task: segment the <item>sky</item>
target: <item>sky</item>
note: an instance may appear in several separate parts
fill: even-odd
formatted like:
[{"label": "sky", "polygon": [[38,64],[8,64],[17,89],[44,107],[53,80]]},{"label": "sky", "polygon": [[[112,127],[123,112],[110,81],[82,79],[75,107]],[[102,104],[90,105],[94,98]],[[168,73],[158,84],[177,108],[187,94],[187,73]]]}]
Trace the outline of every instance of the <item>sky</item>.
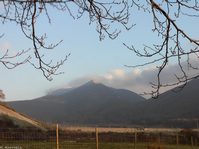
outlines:
[{"label": "sky", "polygon": [[[130,21],[136,22],[136,25],[129,31],[123,29],[119,36],[114,40],[107,37],[102,41],[99,40],[99,35],[96,31],[96,24],[89,24],[88,16],[84,15],[81,19],[74,19],[67,14],[67,12],[60,12],[52,10],[48,10],[52,21],[50,25],[46,17],[42,17],[37,20],[37,32],[42,34],[46,33],[48,37],[48,43],[63,41],[60,45],[53,50],[46,52],[44,50],[45,58],[53,59],[54,61],[63,59],[65,55],[71,53],[68,59],[60,69],[65,74],[54,76],[52,81],[46,80],[41,71],[35,69],[29,64],[22,65],[14,69],[7,69],[0,63],[0,90],[2,90],[6,96],[6,101],[13,100],[22,100],[33,99],[42,96],[55,89],[73,87],[80,85],[90,80],[103,83],[109,86],[128,89],[135,92],[140,93],[143,91],[150,91],[151,89],[149,83],[155,79],[156,72],[155,65],[149,67],[129,68],[123,65],[134,65],[147,62],[147,59],[139,58],[131,51],[126,48],[123,43],[134,46],[139,49],[143,48],[143,44],[150,45],[157,41],[156,34],[153,33],[151,29],[152,26],[151,15],[144,12],[135,10],[136,13],[133,13]],[[14,23],[8,22],[4,24],[1,24],[0,33],[5,35],[0,40],[0,54],[4,53],[8,48],[11,55],[20,50],[25,50],[32,47],[31,43],[22,33],[19,26]],[[193,23],[182,20],[183,27],[191,32],[193,36],[197,36],[199,31],[193,29],[197,29],[198,23]],[[175,62],[167,70],[164,76],[165,80],[171,80],[169,73],[175,70]]]}]

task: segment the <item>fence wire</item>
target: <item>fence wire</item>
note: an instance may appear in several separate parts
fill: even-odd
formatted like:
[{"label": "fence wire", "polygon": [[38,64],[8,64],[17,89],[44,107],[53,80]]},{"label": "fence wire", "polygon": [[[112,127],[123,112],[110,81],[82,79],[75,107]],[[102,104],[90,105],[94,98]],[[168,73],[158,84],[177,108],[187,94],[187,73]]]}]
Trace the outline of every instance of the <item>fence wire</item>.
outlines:
[{"label": "fence wire", "polygon": [[198,132],[191,131],[189,130],[185,130],[177,132],[147,132],[143,131],[115,132],[108,131],[104,132],[99,129],[97,133],[97,137],[98,141],[96,141],[96,129],[93,129],[93,131],[88,131],[88,132],[80,130],[73,131],[71,130],[62,130],[60,129],[57,133],[56,129],[45,130],[29,129],[0,129],[0,149],[199,149],[199,136]]}]

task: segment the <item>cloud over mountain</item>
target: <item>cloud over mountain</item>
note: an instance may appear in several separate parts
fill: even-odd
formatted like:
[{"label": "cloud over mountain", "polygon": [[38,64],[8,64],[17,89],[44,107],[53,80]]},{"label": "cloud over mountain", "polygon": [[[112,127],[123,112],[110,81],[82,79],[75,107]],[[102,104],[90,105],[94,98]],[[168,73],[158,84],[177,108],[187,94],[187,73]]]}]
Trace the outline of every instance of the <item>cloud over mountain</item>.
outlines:
[{"label": "cloud over mountain", "polygon": [[199,79],[189,81],[186,87],[182,91],[177,93],[172,91],[168,91],[160,95],[156,100],[152,99],[146,100],[142,97],[130,91],[122,89],[117,89],[106,86],[103,84],[90,81],[76,88],[58,90],[57,92],[32,100],[18,101],[9,102],[8,104],[17,110],[30,116],[37,119],[48,122],[61,123],[72,125],[111,126],[128,126],[161,127],[173,127],[171,128],[180,127],[195,127],[195,120],[199,118],[199,111],[198,106],[199,102],[198,97],[199,94],[198,89]]},{"label": "cloud over mountain", "polygon": [[151,68],[147,68],[149,69],[140,70],[142,69],[134,69],[131,71],[126,71],[122,69],[116,69],[101,75],[90,75],[81,77],[74,80],[65,85],[64,87],[68,88],[72,87],[76,87],[89,81],[89,80],[93,80],[96,82],[102,83],[106,85],[111,86],[115,88],[122,88],[127,89],[133,91],[137,93],[149,92],[151,91],[151,87],[150,82],[155,82],[156,76],[156,70]]},{"label": "cloud over mountain", "polygon": [[[151,82],[155,83],[157,80],[157,75],[158,69],[156,68],[157,69],[150,67],[152,68],[143,68],[145,69],[140,68],[136,68],[128,69],[131,71],[126,71],[123,69],[118,69],[112,70],[104,74],[100,75],[89,75],[78,78],[64,85],[64,88],[76,87],[89,81],[89,80],[93,80],[96,82],[102,83],[106,85],[111,86],[115,88],[122,88],[130,90],[139,94],[141,94],[144,92],[151,92],[152,90],[150,83]],[[161,82],[164,83],[171,83],[177,81],[175,75],[182,75],[182,73],[179,68],[177,64],[175,65],[168,65],[164,70],[161,75]],[[189,76],[193,76],[199,72],[197,71],[192,69],[188,69],[186,64],[184,63],[183,62],[183,67],[185,70],[189,75]],[[196,66],[197,66],[198,62],[198,60],[196,59],[192,59],[192,64]],[[166,87],[168,88],[162,88],[160,92],[164,92],[172,88],[173,87]]]}]

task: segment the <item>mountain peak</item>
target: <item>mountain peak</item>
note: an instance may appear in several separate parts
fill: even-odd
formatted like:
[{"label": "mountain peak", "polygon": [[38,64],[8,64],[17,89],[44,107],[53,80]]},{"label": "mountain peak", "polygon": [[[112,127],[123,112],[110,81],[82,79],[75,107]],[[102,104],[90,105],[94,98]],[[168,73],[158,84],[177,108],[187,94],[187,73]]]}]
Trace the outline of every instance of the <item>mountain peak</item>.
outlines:
[{"label": "mountain peak", "polygon": [[93,80],[91,80],[86,83],[82,85],[84,86],[85,85],[93,85],[102,84],[98,82]]}]

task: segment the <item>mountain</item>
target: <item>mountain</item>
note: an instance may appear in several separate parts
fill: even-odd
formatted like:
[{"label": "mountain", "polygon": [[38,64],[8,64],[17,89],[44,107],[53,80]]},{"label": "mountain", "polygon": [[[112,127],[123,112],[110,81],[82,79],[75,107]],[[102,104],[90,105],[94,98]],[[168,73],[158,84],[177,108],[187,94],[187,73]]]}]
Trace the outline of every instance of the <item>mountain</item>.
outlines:
[{"label": "mountain", "polygon": [[47,93],[47,95],[51,95],[54,96],[58,95],[62,95],[74,89],[72,88],[64,88],[62,89],[58,89]]},{"label": "mountain", "polygon": [[27,116],[24,115],[17,112],[11,108],[9,107],[5,104],[1,102],[0,103],[0,129],[11,128],[34,128],[43,129],[43,126],[38,122],[32,119]]},{"label": "mountain", "polygon": [[199,101],[199,78],[189,82],[182,91],[178,92],[168,91],[160,95],[158,99],[150,99],[146,100],[140,96],[130,91],[122,89],[115,89],[96,82],[90,81],[80,87],[63,90],[57,90],[57,91],[40,98],[28,101],[17,101],[9,103],[13,108],[34,118],[49,122],[55,122],[74,125],[88,125],[111,126],[130,126],[153,127],[196,127],[199,119],[199,107],[198,109]]},{"label": "mountain", "polygon": [[56,91],[55,94],[49,94],[46,96],[37,99],[26,101],[21,101],[9,102],[9,105],[15,109],[32,117],[37,119],[49,122],[55,122],[69,124],[84,125],[120,125],[131,124],[132,116],[132,112],[136,107],[136,105],[140,104],[146,100],[144,98],[130,91],[122,89],[116,89],[106,86],[102,84],[93,82],[92,80],[81,86],[66,91],[62,90],[61,91]]},{"label": "mountain", "polygon": [[179,87],[161,94],[159,98],[155,100],[153,99],[148,100],[145,106],[145,108],[147,104],[147,108],[144,109],[147,110],[143,113],[146,113],[147,118],[153,119],[155,121],[161,121],[161,123],[169,123],[173,125],[173,126],[178,125],[186,125],[186,124],[191,126],[196,127],[197,119],[199,119],[199,107],[198,109],[199,101],[199,79],[195,79],[191,81],[187,83],[187,84],[183,89],[179,91]]}]

